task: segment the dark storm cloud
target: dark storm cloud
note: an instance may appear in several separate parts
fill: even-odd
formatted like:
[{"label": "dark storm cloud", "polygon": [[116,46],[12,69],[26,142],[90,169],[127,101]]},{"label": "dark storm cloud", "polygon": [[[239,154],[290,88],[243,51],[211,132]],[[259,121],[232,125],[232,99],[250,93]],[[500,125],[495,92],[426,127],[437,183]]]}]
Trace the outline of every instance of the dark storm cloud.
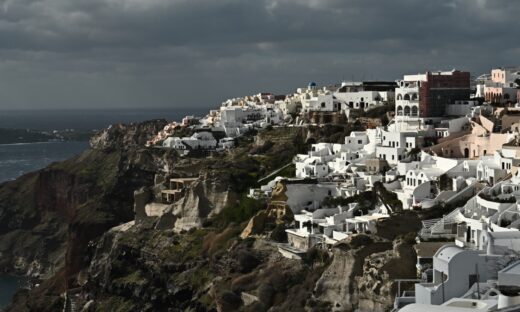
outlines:
[{"label": "dark storm cloud", "polygon": [[479,74],[495,66],[516,64],[520,55],[516,18],[520,15],[520,3],[516,1],[452,0],[448,1],[382,0],[254,0],[248,1],[228,0],[0,0],[0,108],[104,107],[213,106],[224,98],[262,91],[286,92],[311,80],[324,84],[346,79],[394,79],[406,73],[457,67]]}]

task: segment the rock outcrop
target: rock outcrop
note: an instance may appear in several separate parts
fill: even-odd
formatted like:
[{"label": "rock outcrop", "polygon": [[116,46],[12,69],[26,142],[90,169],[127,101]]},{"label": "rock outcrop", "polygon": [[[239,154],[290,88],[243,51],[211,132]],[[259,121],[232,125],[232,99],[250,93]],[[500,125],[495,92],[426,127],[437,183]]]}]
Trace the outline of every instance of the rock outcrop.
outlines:
[{"label": "rock outcrop", "polygon": [[252,217],[240,235],[241,239],[245,239],[253,235],[265,233],[266,228],[269,226],[273,229],[276,225],[288,223],[294,219],[294,215],[288,205],[282,202],[282,203],[271,202],[267,208],[267,209],[259,211],[254,217]]},{"label": "rock outcrop", "polygon": [[[116,125],[100,133],[91,140],[92,149],[80,156],[0,185],[0,266],[7,271],[27,273],[40,278],[41,286],[18,294],[9,311],[55,311],[64,308],[63,291],[74,289],[75,306],[101,311],[119,309],[129,311],[171,310],[176,311],[331,311],[383,311],[389,306],[395,289],[391,279],[408,276],[414,272],[414,255],[409,245],[401,242],[391,243],[400,224],[388,222],[381,229],[382,237],[358,235],[336,245],[331,254],[324,250],[311,249],[300,261],[284,258],[278,253],[276,245],[265,241],[268,234],[285,233],[285,226],[294,218],[286,203],[286,185],[282,182],[275,187],[269,206],[265,209],[265,203],[244,197],[245,192],[262,177],[288,163],[296,153],[306,150],[305,141],[306,128],[272,129],[261,132],[255,144],[251,137],[243,137],[240,145],[231,151],[206,158],[179,157],[174,151],[144,147],[145,142],[166,125],[164,121],[153,121],[136,125]],[[161,200],[157,196],[168,177],[199,177],[180,200],[171,205],[161,217],[145,217],[148,202]],[[313,137],[319,138],[333,130],[325,127],[313,130]]]},{"label": "rock outcrop", "polygon": [[356,235],[349,241],[337,243],[333,251],[333,261],[325,271],[316,285],[314,294],[319,301],[330,303],[334,311],[387,311],[391,308],[396,289],[394,279],[401,278],[415,278],[415,272],[414,265],[416,260],[414,251],[411,245],[398,241],[394,243],[382,240],[374,236]]},{"label": "rock outcrop", "polygon": [[104,150],[126,149],[134,147],[142,147],[153,137],[168,124],[166,120],[162,119],[127,125],[123,124],[115,124],[93,136],[90,141],[91,148],[95,149]]},{"label": "rock outcrop", "polygon": [[238,199],[238,195],[229,188],[229,184],[225,183],[210,172],[206,172],[200,179],[192,184],[183,198],[177,202],[173,204],[171,213],[176,217],[174,228],[176,231],[187,230],[201,227],[203,222],[212,216],[219,213],[225,207],[233,203]]},{"label": "rock outcrop", "polygon": [[[0,267],[5,271],[29,275],[38,279],[53,281],[42,285],[53,294],[59,295],[66,287],[73,287],[77,282],[77,275],[89,260],[85,255],[90,243],[115,225],[130,221],[134,219],[133,205],[134,191],[144,185],[151,185],[155,173],[164,167],[164,151],[138,148],[130,145],[120,148],[125,144],[136,144],[150,135],[151,131],[140,133],[140,129],[152,129],[156,123],[150,122],[145,128],[137,125],[124,127],[133,135],[122,135],[112,142],[100,140],[106,135],[101,134],[94,141],[100,144],[78,156],[63,162],[53,164],[42,170],[25,175],[14,181],[0,184]],[[34,292],[27,294],[25,305],[30,305]]]}]

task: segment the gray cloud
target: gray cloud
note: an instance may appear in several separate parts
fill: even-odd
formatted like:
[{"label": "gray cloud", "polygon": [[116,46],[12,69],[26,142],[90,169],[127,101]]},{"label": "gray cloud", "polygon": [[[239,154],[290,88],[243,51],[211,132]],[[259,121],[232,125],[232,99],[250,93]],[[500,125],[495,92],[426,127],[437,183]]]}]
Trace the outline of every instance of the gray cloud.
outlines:
[{"label": "gray cloud", "polygon": [[516,0],[441,0],[435,1],[391,0],[173,0],[2,0],[0,6],[0,109],[18,108],[157,107],[216,106],[224,98],[262,91],[287,92],[312,80],[324,84],[337,82],[342,79],[394,79],[404,74],[439,69],[461,68],[480,74],[495,66],[516,64],[520,54],[516,19],[520,14],[520,3]]}]

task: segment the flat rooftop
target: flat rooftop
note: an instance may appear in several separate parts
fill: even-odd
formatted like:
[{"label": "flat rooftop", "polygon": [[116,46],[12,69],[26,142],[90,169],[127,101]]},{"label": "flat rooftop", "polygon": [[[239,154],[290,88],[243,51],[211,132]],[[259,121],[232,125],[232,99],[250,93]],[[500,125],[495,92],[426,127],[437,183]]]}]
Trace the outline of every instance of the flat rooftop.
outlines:
[{"label": "flat rooftop", "polygon": [[415,248],[418,257],[425,258],[433,258],[433,257],[438,250],[439,249],[443,246],[447,244],[449,244],[449,242],[422,242],[415,245],[414,246],[414,250]]}]

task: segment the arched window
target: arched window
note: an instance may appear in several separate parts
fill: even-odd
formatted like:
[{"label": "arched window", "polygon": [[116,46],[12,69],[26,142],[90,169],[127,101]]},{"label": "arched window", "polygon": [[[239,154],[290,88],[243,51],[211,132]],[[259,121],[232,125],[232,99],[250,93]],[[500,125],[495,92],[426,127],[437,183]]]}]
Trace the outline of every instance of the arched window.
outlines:
[{"label": "arched window", "polygon": [[397,95],[397,100],[402,100],[402,95],[400,94]]},{"label": "arched window", "polygon": [[398,107],[397,105],[397,115],[402,115],[403,111],[403,107],[399,105]]},{"label": "arched window", "polygon": [[410,100],[410,98],[409,94],[407,94],[404,96],[404,100]]},{"label": "arched window", "polygon": [[411,99],[412,100],[417,100],[418,98],[418,97],[417,93],[413,93]]},{"label": "arched window", "polygon": [[405,106],[404,111],[404,115],[406,116],[410,116],[410,108],[409,106]]},{"label": "arched window", "polygon": [[411,109],[411,115],[414,116],[418,116],[418,110],[417,106],[413,106]]}]

